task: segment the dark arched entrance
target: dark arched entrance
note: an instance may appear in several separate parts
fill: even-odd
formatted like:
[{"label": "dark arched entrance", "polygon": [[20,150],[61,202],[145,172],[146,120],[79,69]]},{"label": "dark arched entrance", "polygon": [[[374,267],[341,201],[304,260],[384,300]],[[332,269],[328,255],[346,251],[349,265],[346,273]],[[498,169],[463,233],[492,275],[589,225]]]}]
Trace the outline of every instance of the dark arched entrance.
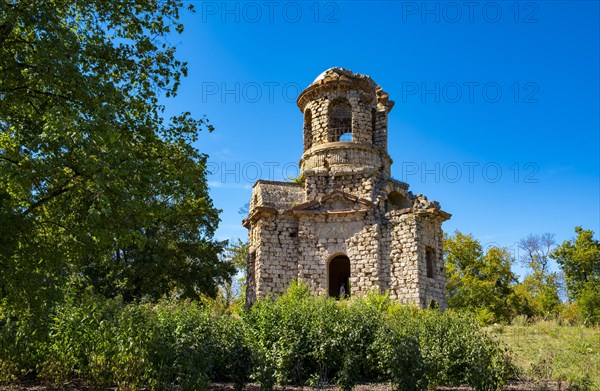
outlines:
[{"label": "dark arched entrance", "polygon": [[350,295],[350,287],[349,283],[350,275],[350,261],[348,257],[342,255],[334,257],[329,263],[328,271],[329,285],[329,296],[331,297],[340,298],[341,293],[345,293],[345,297]]}]

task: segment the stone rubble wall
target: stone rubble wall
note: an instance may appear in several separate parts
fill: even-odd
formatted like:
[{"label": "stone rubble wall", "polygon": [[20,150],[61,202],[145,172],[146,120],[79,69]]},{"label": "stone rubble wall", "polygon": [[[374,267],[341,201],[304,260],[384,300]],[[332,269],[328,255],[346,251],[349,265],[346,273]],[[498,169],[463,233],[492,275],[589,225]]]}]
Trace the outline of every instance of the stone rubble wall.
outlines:
[{"label": "stone rubble wall", "polygon": [[298,265],[299,279],[308,284],[315,293],[324,295],[328,293],[328,263],[335,257],[339,255],[346,255],[350,260],[351,273],[350,290],[353,295],[364,293],[372,289],[379,289],[381,273],[374,260],[379,250],[378,227],[365,223],[364,211],[331,216],[326,214],[304,215],[300,217],[299,232],[300,255]]},{"label": "stone rubble wall", "polygon": [[378,107],[378,109],[374,109],[375,111],[375,132],[373,136],[373,144],[379,147],[383,150],[387,152],[388,136],[387,132],[388,114],[385,108]]},{"label": "stone rubble wall", "polygon": [[384,254],[389,261],[389,290],[391,298],[404,303],[419,303],[419,282],[418,277],[419,273],[417,260],[418,258],[418,249],[416,227],[414,216],[410,214],[400,214],[399,211],[393,211],[389,213],[390,225],[389,234],[385,236],[389,241],[384,248],[390,253]]},{"label": "stone rubble wall", "polygon": [[[427,308],[433,299],[442,310],[447,307],[445,296],[445,280],[442,257],[442,232],[440,222],[434,217],[400,210],[387,213],[385,222],[379,221],[377,214],[357,211],[332,215],[325,213],[307,213],[296,216],[292,214],[280,214],[263,217],[252,226],[250,251],[255,258],[255,285],[251,292],[259,298],[281,295],[295,278],[306,282],[316,294],[324,295],[328,294],[328,262],[338,255],[346,255],[351,261],[351,275],[350,292],[358,295],[374,290],[381,292],[388,291],[392,299],[405,303],[412,303]],[[432,247],[435,251],[436,259],[434,278],[427,278],[425,247]]]},{"label": "stone rubble wall", "polygon": [[253,187],[250,205],[250,211],[254,210],[258,207],[269,207],[281,210],[289,209],[305,201],[305,194],[303,189],[303,185],[291,182],[266,181],[260,180]]},{"label": "stone rubble wall", "polygon": [[376,107],[376,102],[373,98],[370,102],[364,102],[366,92],[354,89],[346,91],[325,91],[321,92],[320,96],[309,102],[303,110],[311,110],[312,118],[310,126],[313,134],[312,141],[312,147],[328,143],[329,129],[329,107],[339,101],[343,101],[349,103],[352,109],[352,141],[354,142],[371,144],[373,139],[372,134],[372,109]]},{"label": "stone rubble wall", "polygon": [[[421,307],[429,307],[432,300],[442,309],[446,309],[447,305],[445,285],[446,285],[445,270],[443,260],[443,233],[441,227],[441,223],[433,216],[426,214],[419,214],[416,220],[416,228],[418,248],[419,272],[418,280],[419,284],[419,303]],[[434,274],[434,278],[428,278],[426,268],[426,246],[434,249],[435,261],[433,269]]]},{"label": "stone rubble wall", "polygon": [[298,277],[298,240],[297,236],[298,230],[298,221],[290,215],[270,215],[262,218],[252,225],[251,234],[255,239],[248,248],[255,260],[255,286],[249,288],[256,297],[261,298],[269,296],[273,297],[283,294],[292,281]]},{"label": "stone rubble wall", "polygon": [[314,199],[329,193],[335,190],[340,190],[366,200],[373,201],[374,189],[378,180],[371,175],[363,173],[364,174],[353,174],[332,176],[328,175],[314,175],[305,178],[306,200]]}]

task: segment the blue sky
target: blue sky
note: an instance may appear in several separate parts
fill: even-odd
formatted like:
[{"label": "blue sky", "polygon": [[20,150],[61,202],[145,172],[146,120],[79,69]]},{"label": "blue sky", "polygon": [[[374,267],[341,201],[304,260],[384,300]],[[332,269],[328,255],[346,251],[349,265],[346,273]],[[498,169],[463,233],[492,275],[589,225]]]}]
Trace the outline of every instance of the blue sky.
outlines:
[{"label": "blue sky", "polygon": [[298,174],[298,162],[302,152],[302,117],[294,98],[324,70],[336,66],[367,74],[387,91],[396,104],[389,118],[389,153],[393,160],[392,175],[409,183],[414,194],[423,193],[454,215],[444,226],[444,230],[472,233],[486,246],[497,244],[517,250],[516,242],[530,233],[554,233],[559,242],[572,238],[576,224],[600,232],[599,11],[598,1],[476,1],[443,2],[401,1],[280,1],[195,1],[196,14],[184,13],[185,33],[175,38],[179,58],[189,63],[189,77],[184,80],[179,96],[167,103],[172,112],[188,110],[198,116],[206,114],[217,130],[201,134],[197,147],[209,156],[211,194],[215,205],[223,211],[217,238],[247,238],[238,211],[250,198],[251,187],[257,178],[279,180]]}]

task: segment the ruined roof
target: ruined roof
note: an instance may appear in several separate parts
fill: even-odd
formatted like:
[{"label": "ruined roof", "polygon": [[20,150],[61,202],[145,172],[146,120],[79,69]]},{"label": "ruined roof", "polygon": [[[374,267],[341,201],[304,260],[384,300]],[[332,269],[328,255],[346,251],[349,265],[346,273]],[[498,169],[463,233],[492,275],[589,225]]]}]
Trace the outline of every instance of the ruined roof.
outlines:
[{"label": "ruined roof", "polygon": [[337,88],[341,86],[347,86],[360,88],[362,90],[373,98],[377,98],[377,101],[389,107],[390,111],[395,102],[388,100],[388,95],[378,84],[374,82],[370,76],[353,72],[347,69],[339,67],[332,67],[323,72],[303,91],[299,95],[297,99],[297,104],[302,112],[304,106],[314,93],[323,89]]},{"label": "ruined roof", "polygon": [[361,74],[352,72],[352,71],[344,68],[338,67],[333,67],[326,70],[319,75],[311,84],[311,86],[317,84],[325,84],[330,82],[341,81],[345,80],[350,81],[354,79],[365,80],[375,88],[380,87],[367,75]]}]

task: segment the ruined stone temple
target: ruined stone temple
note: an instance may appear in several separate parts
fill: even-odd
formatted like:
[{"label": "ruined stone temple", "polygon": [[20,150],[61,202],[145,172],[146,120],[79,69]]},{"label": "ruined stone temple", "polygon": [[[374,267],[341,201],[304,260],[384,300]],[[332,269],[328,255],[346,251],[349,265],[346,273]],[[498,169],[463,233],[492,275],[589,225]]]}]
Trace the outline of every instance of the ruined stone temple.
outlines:
[{"label": "ruined stone temple", "polygon": [[393,179],[390,175],[391,159],[387,152],[388,134],[388,115],[395,104],[370,77],[340,68],[331,68],[320,75],[298,96],[297,103],[304,116],[304,150],[299,163],[301,175],[297,183],[260,180],[253,186],[249,214],[242,224],[249,230],[249,254],[247,276],[247,305],[258,299],[282,294],[294,279],[306,282],[315,293],[336,297],[361,294],[372,290],[389,291],[391,298],[423,307],[435,306],[446,309],[444,264],[442,257],[442,222],[452,216],[441,210],[439,203],[409,192],[409,184]]}]

